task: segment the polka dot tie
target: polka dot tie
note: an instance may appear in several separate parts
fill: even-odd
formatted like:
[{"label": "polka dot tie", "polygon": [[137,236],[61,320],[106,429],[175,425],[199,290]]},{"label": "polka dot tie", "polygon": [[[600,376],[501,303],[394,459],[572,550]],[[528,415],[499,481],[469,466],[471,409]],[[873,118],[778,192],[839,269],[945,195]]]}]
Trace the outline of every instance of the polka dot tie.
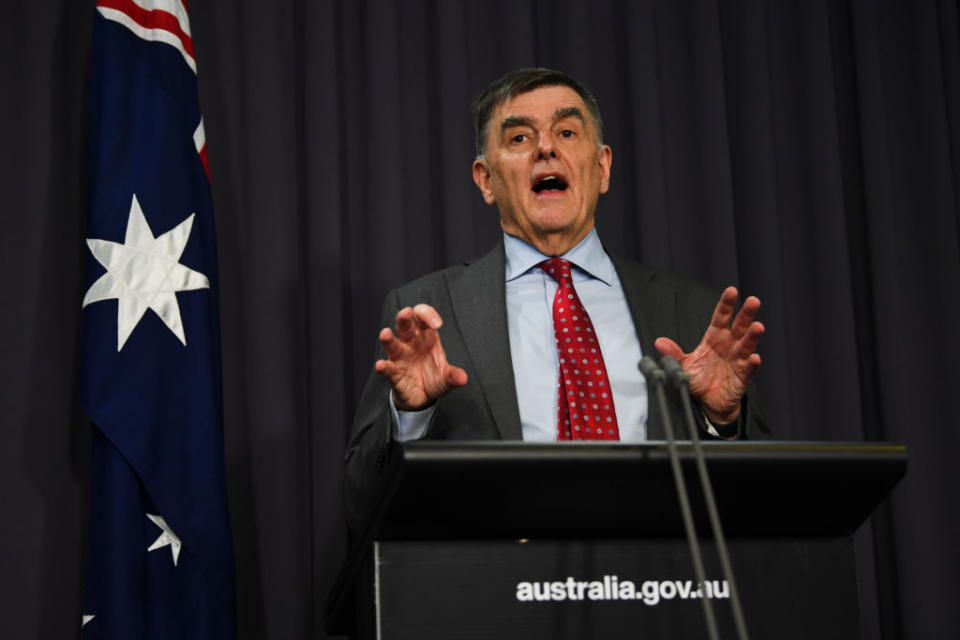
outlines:
[{"label": "polka dot tie", "polygon": [[553,301],[553,316],[559,363],[558,424],[558,440],[619,440],[619,433],[613,399],[603,358],[592,323],[573,286],[570,261],[560,258],[551,258],[536,265],[560,283]]}]

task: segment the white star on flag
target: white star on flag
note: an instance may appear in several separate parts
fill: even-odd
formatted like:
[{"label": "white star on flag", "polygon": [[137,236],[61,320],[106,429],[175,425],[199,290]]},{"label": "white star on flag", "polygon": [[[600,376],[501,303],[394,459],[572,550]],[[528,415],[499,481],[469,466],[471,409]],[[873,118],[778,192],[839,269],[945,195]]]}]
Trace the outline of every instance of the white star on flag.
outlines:
[{"label": "white star on flag", "polygon": [[93,256],[108,270],[88,290],[83,301],[83,307],[95,302],[116,298],[118,302],[118,353],[148,308],[152,309],[185,346],[186,339],[175,292],[209,288],[207,276],[178,263],[190,235],[195,214],[192,214],[171,230],[155,238],[146,220],[135,193],[132,200],[123,244],[100,239],[86,239]]},{"label": "white star on flag", "polygon": [[175,535],[162,517],[158,515],[150,514],[146,514],[149,519],[155,524],[162,529],[162,533],[152,544],[148,549],[148,552],[170,545],[174,566],[177,566],[182,544],[179,538]]},{"label": "white star on flag", "polygon": [[95,615],[83,615],[82,618],[82,628],[86,626],[87,622],[88,623],[95,618]]}]

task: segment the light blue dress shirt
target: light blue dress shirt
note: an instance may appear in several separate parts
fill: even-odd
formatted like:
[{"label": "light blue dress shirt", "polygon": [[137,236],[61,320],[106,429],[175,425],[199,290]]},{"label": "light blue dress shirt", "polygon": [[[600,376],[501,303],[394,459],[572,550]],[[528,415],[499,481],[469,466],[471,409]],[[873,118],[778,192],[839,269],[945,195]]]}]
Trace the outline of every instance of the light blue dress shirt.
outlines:
[{"label": "light blue dress shirt", "polygon": [[[526,242],[505,234],[504,241],[506,256],[505,282],[508,331],[523,437],[524,441],[557,441],[557,407],[559,376],[558,359],[553,324],[552,306],[558,283],[535,265],[548,258]],[[614,265],[603,249],[594,229],[581,242],[562,256],[573,264],[572,275],[574,286],[593,323],[610,380],[621,441],[641,441],[645,439],[648,405],[646,384],[638,369],[641,351],[629,308]],[[422,411],[410,412],[393,410],[398,429],[397,440],[404,441],[417,439],[425,435],[434,407]]]},{"label": "light blue dress shirt", "polygon": [[[557,437],[557,410],[559,375],[557,350],[553,325],[553,301],[558,285],[556,281],[535,265],[548,258],[523,240],[505,234],[506,266],[506,300],[509,337],[524,441],[555,441]],[[581,242],[562,256],[571,262],[574,287],[593,324],[598,339],[612,389],[621,441],[640,441],[645,439],[648,401],[645,381],[638,369],[641,351],[630,311],[614,265],[603,249],[594,229]]]}]

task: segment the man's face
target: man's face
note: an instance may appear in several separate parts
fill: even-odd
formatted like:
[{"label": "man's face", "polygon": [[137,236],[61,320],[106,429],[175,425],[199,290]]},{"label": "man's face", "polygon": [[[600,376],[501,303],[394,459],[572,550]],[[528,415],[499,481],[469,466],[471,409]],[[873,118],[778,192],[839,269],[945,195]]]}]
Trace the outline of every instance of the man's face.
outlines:
[{"label": "man's face", "polygon": [[587,235],[594,225],[594,215],[599,195],[608,191],[612,152],[608,146],[600,145],[587,109],[579,95],[569,87],[560,85],[540,87],[512,98],[495,108],[488,125],[485,154],[473,164],[474,180],[487,203],[497,205],[501,215],[501,226],[506,233],[524,240],[547,255],[556,256],[568,251]]}]

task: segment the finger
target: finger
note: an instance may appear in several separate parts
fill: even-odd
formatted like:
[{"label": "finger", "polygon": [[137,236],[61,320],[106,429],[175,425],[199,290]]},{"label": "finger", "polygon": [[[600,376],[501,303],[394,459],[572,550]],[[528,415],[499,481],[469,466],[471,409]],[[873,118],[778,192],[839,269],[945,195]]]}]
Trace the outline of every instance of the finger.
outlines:
[{"label": "finger", "polygon": [[388,326],[381,330],[378,338],[389,360],[395,360],[402,356],[403,352],[403,344]]},{"label": "finger", "polygon": [[743,372],[743,384],[748,385],[756,375],[762,363],[761,355],[754,353],[749,356]]},{"label": "finger", "polygon": [[686,355],[678,344],[671,339],[664,337],[660,337],[655,342],[654,347],[663,355],[668,355],[673,357],[682,363],[682,362]]},{"label": "finger", "polygon": [[465,370],[460,367],[450,365],[447,370],[445,378],[447,384],[450,388],[461,387],[465,386],[467,383],[467,375]]},{"label": "finger", "polygon": [[409,307],[405,307],[397,312],[396,321],[396,333],[398,338],[405,341],[411,340],[415,333],[415,324],[413,320],[413,310]]},{"label": "finger", "polygon": [[420,303],[413,307],[412,312],[412,316],[418,327],[422,330],[430,329],[437,330],[442,326],[443,322],[441,317],[437,311],[431,306],[424,303]]},{"label": "finger", "polygon": [[396,363],[389,360],[376,360],[375,367],[376,372],[385,377],[393,385],[394,382],[399,373],[399,369]]},{"label": "finger", "polygon": [[730,286],[725,289],[720,298],[715,308],[710,324],[711,328],[724,329],[729,328],[733,312],[738,299],[738,290],[734,287]]},{"label": "finger", "polygon": [[394,334],[392,330],[388,327],[384,327],[378,335],[378,339],[383,347],[386,349],[388,345],[396,339]]},{"label": "finger", "polygon": [[761,322],[755,321],[750,325],[738,346],[737,353],[741,359],[747,358],[754,353],[761,338],[765,332],[765,327]]},{"label": "finger", "polygon": [[731,329],[733,336],[737,339],[742,338],[753,321],[754,321],[761,306],[760,300],[754,296],[750,296],[745,301],[740,311],[735,318]]}]

